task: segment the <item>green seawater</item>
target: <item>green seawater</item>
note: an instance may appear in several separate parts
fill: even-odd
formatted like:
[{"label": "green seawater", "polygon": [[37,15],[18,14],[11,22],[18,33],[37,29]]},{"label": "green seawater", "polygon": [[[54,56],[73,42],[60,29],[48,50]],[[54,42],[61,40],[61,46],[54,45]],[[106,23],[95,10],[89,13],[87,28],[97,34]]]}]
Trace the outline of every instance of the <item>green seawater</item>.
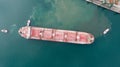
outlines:
[{"label": "green seawater", "polygon": [[[115,13],[111,11],[107,10],[87,2],[84,0],[0,0],[0,30],[3,29],[7,29],[10,31],[7,34],[0,32],[0,67],[120,67],[120,42],[119,38],[120,30],[119,32],[120,18],[120,14]],[[49,28],[62,29],[69,30],[82,31],[92,33],[95,37],[95,41],[93,44],[89,45],[83,45],[67,43],[54,42],[37,40],[28,40],[21,37],[18,33],[19,28],[26,25],[26,22],[29,18],[31,21],[31,25],[34,26]],[[110,28],[110,31],[105,35],[102,34],[103,32],[106,28]]]}]

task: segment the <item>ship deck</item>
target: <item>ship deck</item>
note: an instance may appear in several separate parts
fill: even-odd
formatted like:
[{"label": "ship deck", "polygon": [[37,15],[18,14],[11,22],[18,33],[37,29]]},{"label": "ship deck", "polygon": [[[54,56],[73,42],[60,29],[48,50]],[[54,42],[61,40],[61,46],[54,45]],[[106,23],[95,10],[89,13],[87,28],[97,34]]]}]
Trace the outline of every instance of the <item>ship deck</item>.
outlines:
[{"label": "ship deck", "polygon": [[87,34],[83,32],[69,31],[65,30],[61,30],[51,29],[43,28],[31,27],[31,30],[30,39],[37,39],[46,40],[55,41],[64,42],[77,43],[85,43],[89,42],[88,39],[88,34]]}]

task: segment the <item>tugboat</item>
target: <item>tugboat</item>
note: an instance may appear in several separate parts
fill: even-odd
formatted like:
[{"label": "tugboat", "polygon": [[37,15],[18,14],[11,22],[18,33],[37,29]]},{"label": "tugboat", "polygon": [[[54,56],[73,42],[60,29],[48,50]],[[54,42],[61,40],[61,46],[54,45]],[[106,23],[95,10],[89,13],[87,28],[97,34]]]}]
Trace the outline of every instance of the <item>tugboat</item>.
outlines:
[{"label": "tugboat", "polygon": [[27,26],[31,25],[30,24],[30,20],[27,21]]},{"label": "tugboat", "polygon": [[108,33],[110,29],[108,27],[103,33],[103,34],[107,34]]},{"label": "tugboat", "polygon": [[95,38],[94,37],[92,34],[84,32],[73,31],[67,30],[54,29],[48,28],[43,28],[39,27],[29,26],[29,23],[27,26],[23,27],[20,28],[18,32],[21,36],[22,37],[27,38],[25,39],[29,39],[44,40],[52,41],[61,42],[73,43],[80,44],[92,44],[93,43]]},{"label": "tugboat", "polygon": [[8,30],[6,29],[2,29],[1,32],[6,33],[8,33]]},{"label": "tugboat", "polygon": [[120,0],[86,0],[86,1],[94,4],[100,6],[109,10],[111,10],[117,13],[120,13]]}]

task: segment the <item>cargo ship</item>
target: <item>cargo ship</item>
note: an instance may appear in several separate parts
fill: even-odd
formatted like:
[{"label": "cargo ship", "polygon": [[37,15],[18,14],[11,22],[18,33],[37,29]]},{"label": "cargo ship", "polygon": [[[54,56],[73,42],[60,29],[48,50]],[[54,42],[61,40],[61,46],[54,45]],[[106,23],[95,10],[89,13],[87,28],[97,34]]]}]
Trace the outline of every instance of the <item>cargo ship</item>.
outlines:
[{"label": "cargo ship", "polygon": [[102,7],[115,12],[118,13],[120,13],[120,0],[86,0],[86,1],[94,4]]},{"label": "cargo ship", "polygon": [[94,36],[92,34],[84,32],[80,32],[67,30],[54,29],[46,28],[37,27],[29,26],[24,26],[26,27],[21,27],[18,32],[21,36],[27,39],[31,39],[42,40],[52,41],[61,42],[73,43],[80,44],[90,44],[94,42]]}]

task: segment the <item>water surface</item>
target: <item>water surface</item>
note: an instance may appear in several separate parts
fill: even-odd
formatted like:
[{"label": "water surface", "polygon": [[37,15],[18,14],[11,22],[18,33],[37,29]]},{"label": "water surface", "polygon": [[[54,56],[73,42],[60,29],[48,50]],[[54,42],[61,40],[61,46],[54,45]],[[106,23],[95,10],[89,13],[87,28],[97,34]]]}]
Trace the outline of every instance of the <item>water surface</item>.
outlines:
[{"label": "water surface", "polygon": [[[120,48],[119,50],[120,44],[119,36],[120,32],[117,30],[119,29],[120,15],[108,10],[104,9],[101,8],[89,3],[87,3],[83,0],[9,0],[11,1],[5,0],[0,0],[0,29],[4,28],[9,30],[9,34],[0,33],[0,66],[3,67],[118,67],[120,66],[119,61],[120,63],[120,52],[119,54]],[[96,38],[94,43],[90,45],[85,46],[85,45],[72,44],[68,43],[51,42],[47,41],[29,40],[27,40],[19,36],[18,32],[17,32],[20,27],[25,26],[28,19],[31,19],[32,23],[31,25],[35,26],[51,28],[63,29],[70,30],[83,31],[88,32],[94,34]],[[107,28],[111,28],[111,30],[106,35],[102,35],[102,32]]]}]

